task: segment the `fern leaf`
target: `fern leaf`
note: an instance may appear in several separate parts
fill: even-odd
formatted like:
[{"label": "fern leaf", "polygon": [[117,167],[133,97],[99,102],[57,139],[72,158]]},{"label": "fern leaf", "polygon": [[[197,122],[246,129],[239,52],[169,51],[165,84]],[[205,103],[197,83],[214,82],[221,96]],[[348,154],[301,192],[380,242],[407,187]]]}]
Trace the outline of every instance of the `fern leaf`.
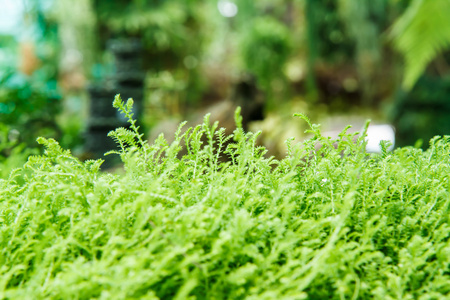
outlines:
[{"label": "fern leaf", "polygon": [[405,73],[403,82],[403,86],[407,89],[411,89],[417,80],[431,61],[440,53],[450,47],[450,0],[414,0],[404,14],[396,21],[391,30],[390,34],[396,49],[404,56],[405,62]]}]

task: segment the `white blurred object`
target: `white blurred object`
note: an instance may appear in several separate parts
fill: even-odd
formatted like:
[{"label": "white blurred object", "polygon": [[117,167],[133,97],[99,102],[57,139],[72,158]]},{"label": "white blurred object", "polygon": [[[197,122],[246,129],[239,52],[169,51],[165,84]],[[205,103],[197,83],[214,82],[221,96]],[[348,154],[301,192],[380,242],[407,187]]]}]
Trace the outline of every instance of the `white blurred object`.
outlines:
[{"label": "white blurred object", "polygon": [[233,17],[238,13],[238,9],[237,5],[233,2],[228,0],[219,0],[217,5],[219,11],[222,16],[229,18]]},{"label": "white blurred object", "polygon": [[391,142],[391,145],[387,149],[388,151],[392,151],[395,145],[395,130],[393,126],[386,124],[382,125],[369,125],[366,138],[367,143],[366,147],[366,151],[370,153],[381,153],[381,149],[380,142],[384,140]]}]

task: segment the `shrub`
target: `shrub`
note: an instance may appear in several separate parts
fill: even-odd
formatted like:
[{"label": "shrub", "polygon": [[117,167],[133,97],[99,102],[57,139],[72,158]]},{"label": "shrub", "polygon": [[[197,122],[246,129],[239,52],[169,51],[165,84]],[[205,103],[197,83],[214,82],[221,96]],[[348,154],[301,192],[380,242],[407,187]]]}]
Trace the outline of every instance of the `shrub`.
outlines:
[{"label": "shrub", "polygon": [[288,28],[282,23],[273,18],[267,17],[259,17],[254,20],[243,37],[242,46],[242,59],[246,69],[256,76],[259,86],[271,95],[272,90],[271,83],[273,80],[282,76],[282,71],[291,51],[292,43]]},{"label": "shrub", "polygon": [[60,130],[56,123],[55,118],[61,107],[61,102],[57,90],[55,81],[49,80],[47,81],[43,78],[37,77],[33,80],[19,73],[8,70],[0,73],[0,124],[6,124],[13,130],[17,131],[19,140],[29,146],[34,146],[36,136],[42,135],[49,136],[55,136],[60,135]]},{"label": "shrub", "polygon": [[32,148],[26,148],[25,144],[19,142],[19,137],[20,133],[16,130],[9,127],[1,123],[0,124],[0,178],[4,178],[8,177],[10,173],[13,169],[21,167],[27,160],[28,156],[39,153],[38,149]]},{"label": "shrub", "polygon": [[[44,155],[31,157],[21,170],[13,172],[8,179],[0,181],[0,296],[5,299],[323,299],[448,299],[450,292],[449,163],[449,137],[433,138],[427,151],[408,147],[374,156],[365,152],[364,132],[354,143],[355,135],[342,132],[336,141],[321,136],[318,124],[313,126],[304,115],[297,115],[309,124],[314,137],[298,146],[289,141],[287,157],[279,161],[264,156],[266,149],[255,144],[258,134],[243,132],[240,117],[236,114],[237,128],[232,136],[226,136],[217,123],[210,125],[207,115],[203,124],[182,133],[178,130],[175,141],[169,146],[161,135],[151,146],[144,140],[131,115],[132,100],[124,104],[118,95],[113,103],[131,120],[130,128],[120,128],[110,134],[121,146],[117,151],[125,165],[125,175],[116,175],[99,172],[101,160],[80,162],[51,139],[38,139],[47,148]],[[187,149],[187,155],[177,158],[183,138]],[[218,157],[226,152],[232,159],[222,163]],[[207,142],[201,145],[201,136],[207,136]],[[232,141],[223,149],[227,139]],[[317,142],[323,146],[316,150]]]}]

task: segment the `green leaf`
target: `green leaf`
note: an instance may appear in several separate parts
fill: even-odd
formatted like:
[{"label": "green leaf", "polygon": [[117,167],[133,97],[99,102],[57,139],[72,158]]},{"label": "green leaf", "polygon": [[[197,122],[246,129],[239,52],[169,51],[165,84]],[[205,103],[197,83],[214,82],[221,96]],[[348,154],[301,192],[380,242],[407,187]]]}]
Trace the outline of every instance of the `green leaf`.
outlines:
[{"label": "green leaf", "polygon": [[392,26],[390,33],[395,48],[404,56],[405,62],[405,72],[403,82],[403,86],[407,89],[411,89],[415,83],[425,70],[428,64],[439,54],[450,47],[450,0],[414,0],[405,12]]}]

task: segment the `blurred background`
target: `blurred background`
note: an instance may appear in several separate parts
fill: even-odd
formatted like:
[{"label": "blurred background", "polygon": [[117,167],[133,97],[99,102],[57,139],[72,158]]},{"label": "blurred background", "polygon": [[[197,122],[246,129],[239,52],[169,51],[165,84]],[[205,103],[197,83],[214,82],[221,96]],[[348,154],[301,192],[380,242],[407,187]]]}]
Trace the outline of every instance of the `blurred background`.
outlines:
[{"label": "blurred background", "polygon": [[82,159],[98,157],[115,145],[106,136],[109,130],[126,125],[125,119],[110,106],[115,96],[119,92],[124,100],[131,96],[135,101],[135,115],[151,143],[161,131],[169,138],[180,121],[188,120],[190,125],[201,122],[204,114],[211,111],[213,120],[220,120],[220,126],[232,129],[234,125],[233,114],[236,106],[241,106],[246,130],[263,130],[260,142],[269,149],[269,154],[281,157],[286,153],[284,140],[294,136],[298,142],[305,138],[306,123],[291,117],[294,112],[306,113],[314,123],[320,123],[325,134],[334,137],[349,123],[355,131],[361,129],[366,119],[371,119],[370,151],[378,151],[378,142],[383,139],[390,140],[396,147],[410,145],[426,149],[431,136],[450,134],[450,0],[179,0],[0,0],[0,161],[5,165],[8,157],[16,157],[11,166],[38,150],[35,140],[38,136],[53,137]]}]

